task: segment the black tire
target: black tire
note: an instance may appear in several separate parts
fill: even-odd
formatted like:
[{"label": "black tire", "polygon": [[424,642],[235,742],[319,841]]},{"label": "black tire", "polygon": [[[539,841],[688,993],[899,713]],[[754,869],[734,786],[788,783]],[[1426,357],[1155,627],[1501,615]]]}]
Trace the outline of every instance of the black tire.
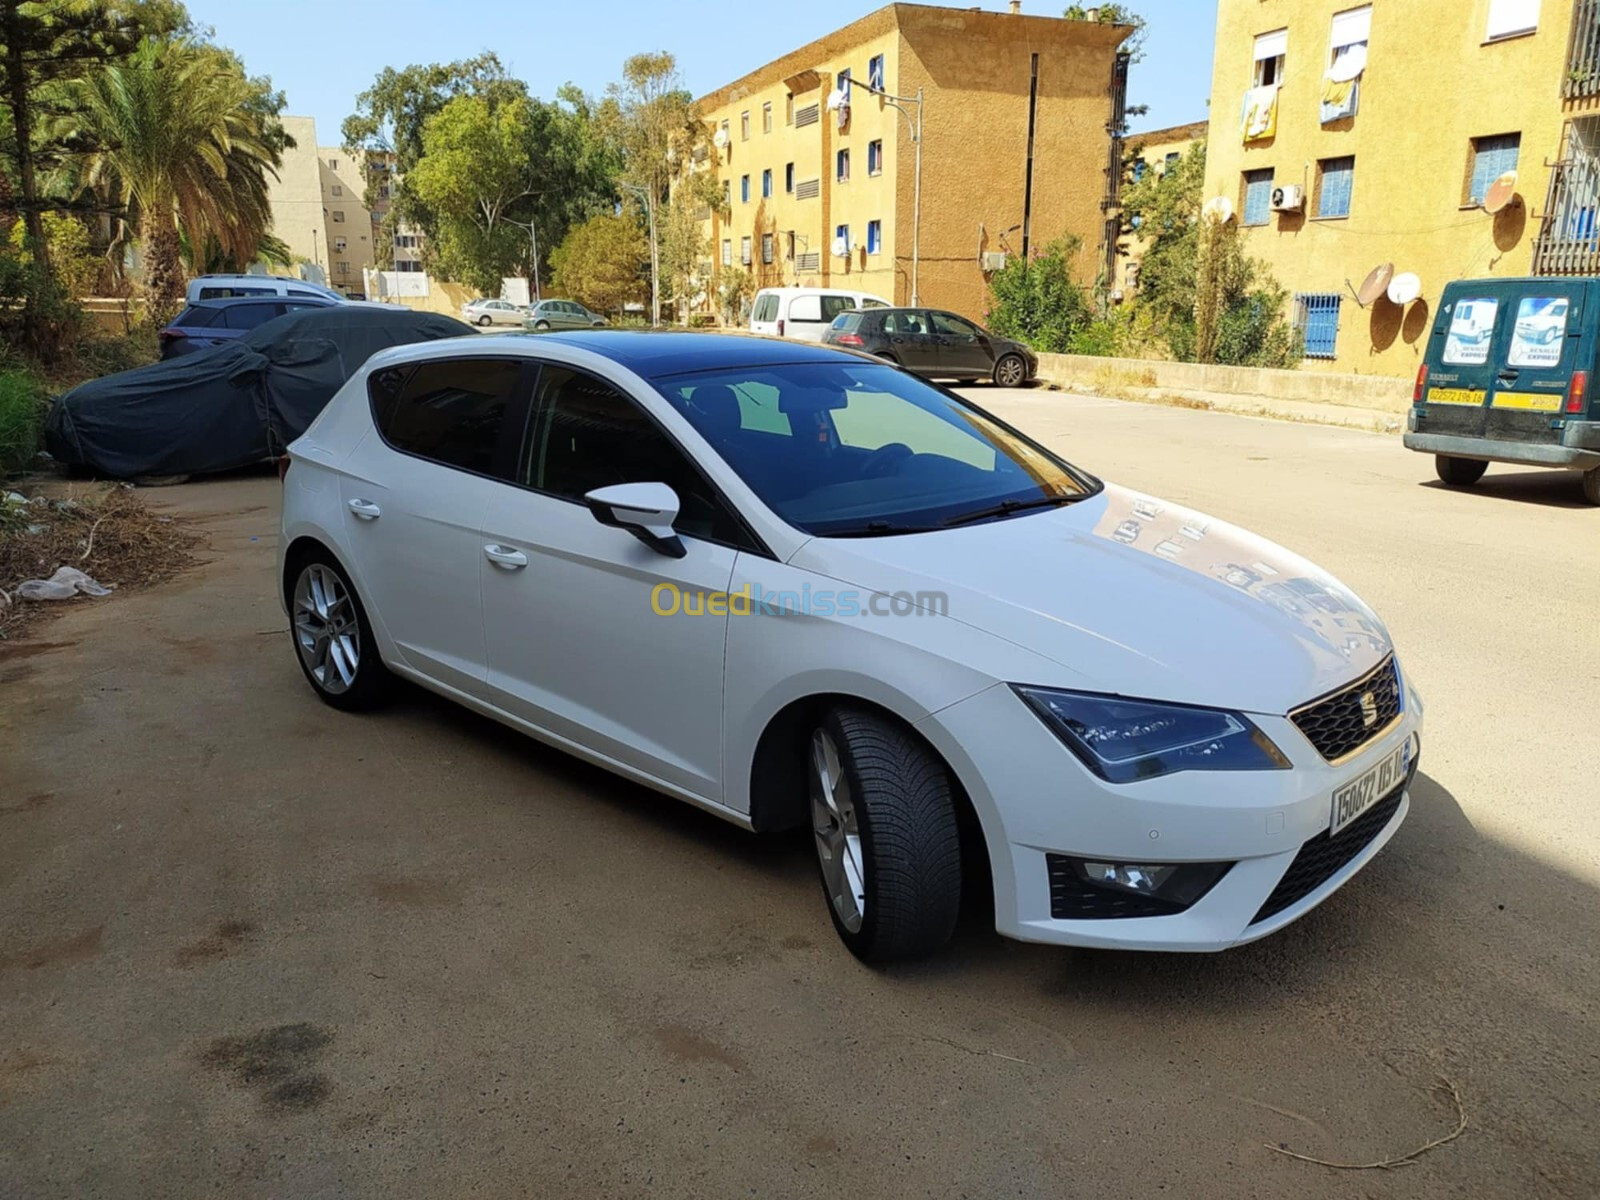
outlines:
[{"label": "black tire", "polygon": [[[375,708],[387,701],[393,693],[395,679],[381,660],[364,605],[345,571],[327,550],[318,548],[295,558],[286,573],[285,588],[289,602],[291,644],[303,673],[319,699],[335,708],[347,711],[359,711]],[[331,686],[318,677],[310,659],[317,657],[314,649],[304,649],[310,630],[303,620],[315,614],[303,614],[300,606],[302,581],[313,569],[331,573],[343,588],[353,619],[356,666],[350,681],[341,687]],[[325,674],[334,669],[331,665],[322,668]]]},{"label": "black tire", "polygon": [[[954,930],[961,905],[961,847],[951,783],[942,762],[907,728],[870,710],[842,706],[828,712],[813,733],[808,751],[820,879],[830,917],[844,945],[863,962],[882,963],[924,956],[945,946]],[[830,890],[827,870],[822,865],[823,823],[816,797],[818,778],[815,756],[819,734],[832,739],[854,811],[864,875],[864,902],[859,913],[851,912],[859,927],[852,930]]]},{"label": "black tire", "polygon": [[1600,466],[1584,472],[1582,479],[1582,486],[1585,499],[1591,504],[1600,506]]},{"label": "black tire", "polygon": [[1488,467],[1487,461],[1443,455],[1436,455],[1436,472],[1440,480],[1448,485],[1456,487],[1469,487],[1477,483],[1484,475]]},{"label": "black tire", "polygon": [[996,362],[991,377],[993,385],[1005,387],[1021,387],[1027,382],[1027,370],[1026,363],[1020,355],[1013,353],[1003,354]]},{"label": "black tire", "polygon": [[477,324],[481,327],[488,327],[491,325],[492,321],[491,317],[485,314],[478,319]]}]

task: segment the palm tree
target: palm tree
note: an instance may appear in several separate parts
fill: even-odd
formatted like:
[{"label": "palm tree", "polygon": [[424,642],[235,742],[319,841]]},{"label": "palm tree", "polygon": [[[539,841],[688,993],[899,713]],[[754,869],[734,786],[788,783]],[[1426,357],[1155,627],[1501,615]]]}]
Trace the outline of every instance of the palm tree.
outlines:
[{"label": "palm tree", "polygon": [[80,181],[125,214],[123,231],[135,226],[143,250],[148,319],[159,322],[176,310],[184,291],[180,229],[191,246],[215,244],[222,257],[247,262],[255,258],[272,225],[267,176],[275,178],[286,139],[269,104],[263,102],[263,85],[247,79],[237,59],[213,46],[146,38],[128,59],[105,66],[67,84],[66,124],[89,149]]}]

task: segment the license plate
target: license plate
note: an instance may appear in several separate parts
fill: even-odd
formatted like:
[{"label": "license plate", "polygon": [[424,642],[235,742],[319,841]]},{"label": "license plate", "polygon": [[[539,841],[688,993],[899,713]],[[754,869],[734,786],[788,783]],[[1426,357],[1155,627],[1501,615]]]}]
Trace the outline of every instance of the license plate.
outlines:
[{"label": "license plate", "polygon": [[1390,793],[1404,778],[1409,762],[1410,738],[1406,743],[1387,756],[1384,760],[1352,782],[1336,790],[1333,795],[1330,835],[1336,835],[1380,799]]},{"label": "license plate", "polygon": [[1483,390],[1444,388],[1432,388],[1427,392],[1426,403],[1433,404],[1472,406],[1482,406],[1487,393]]}]

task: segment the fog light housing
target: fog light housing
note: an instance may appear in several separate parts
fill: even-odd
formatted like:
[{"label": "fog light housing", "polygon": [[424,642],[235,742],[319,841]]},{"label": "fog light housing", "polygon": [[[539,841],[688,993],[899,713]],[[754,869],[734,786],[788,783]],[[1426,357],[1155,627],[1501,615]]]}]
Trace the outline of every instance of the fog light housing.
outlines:
[{"label": "fog light housing", "polygon": [[1129,863],[1100,858],[1091,859],[1052,854],[1047,855],[1052,895],[1052,915],[1059,919],[1098,919],[1171,915],[1188,909],[1212,889],[1233,866],[1232,862],[1200,863]]}]

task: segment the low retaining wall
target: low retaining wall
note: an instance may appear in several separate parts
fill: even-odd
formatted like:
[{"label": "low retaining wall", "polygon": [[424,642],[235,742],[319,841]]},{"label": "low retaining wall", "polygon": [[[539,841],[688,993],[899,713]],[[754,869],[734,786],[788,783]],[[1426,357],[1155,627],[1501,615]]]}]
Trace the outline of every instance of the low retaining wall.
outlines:
[{"label": "low retaining wall", "polygon": [[1412,381],[1388,376],[1357,375],[1056,354],[1040,354],[1039,377],[1057,384],[1094,390],[1148,389],[1165,392],[1228,395],[1369,409],[1389,413],[1403,413],[1411,402]]}]

